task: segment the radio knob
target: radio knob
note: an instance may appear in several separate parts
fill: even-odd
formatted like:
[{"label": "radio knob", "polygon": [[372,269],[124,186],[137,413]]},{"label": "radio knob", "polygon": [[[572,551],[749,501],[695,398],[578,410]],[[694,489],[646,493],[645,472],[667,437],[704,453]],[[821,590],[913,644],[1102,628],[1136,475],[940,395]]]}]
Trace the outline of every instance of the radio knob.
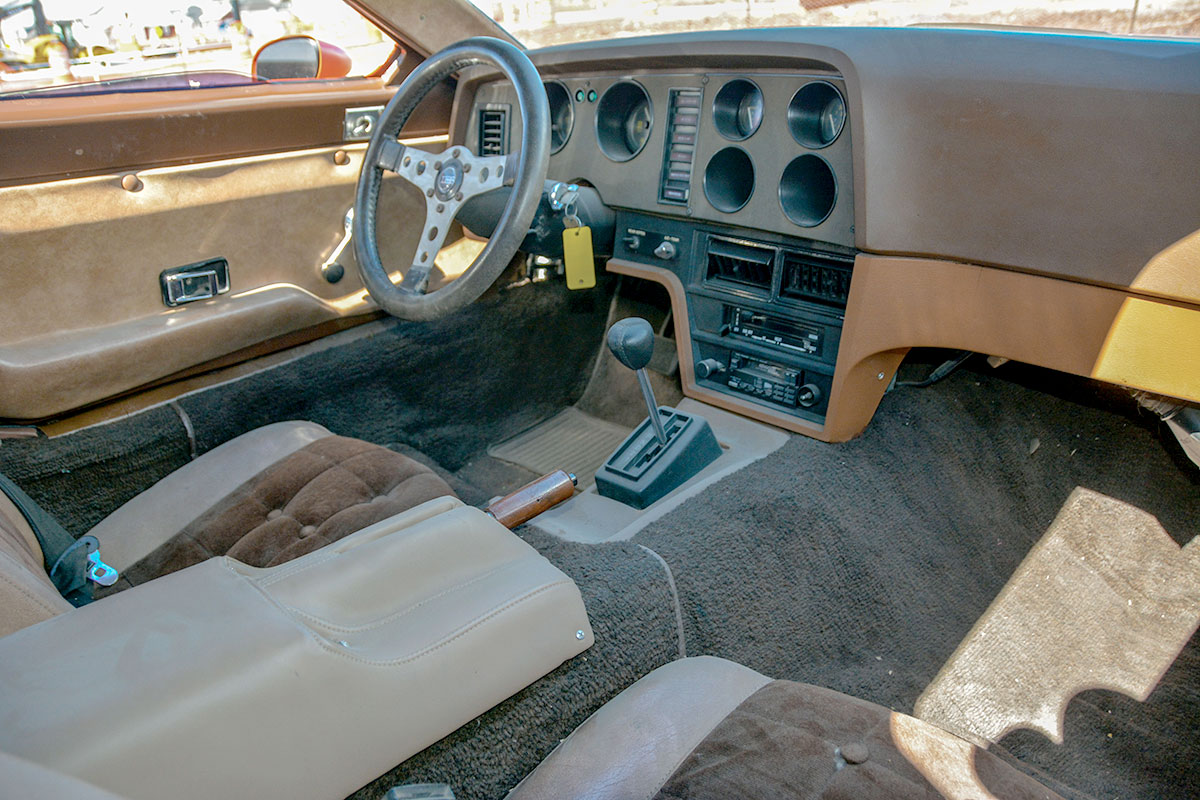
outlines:
[{"label": "radio knob", "polygon": [[631,234],[624,237],[623,241],[627,249],[631,251],[636,251],[640,248],[641,242],[641,237],[633,234]]},{"label": "radio knob", "polygon": [[822,394],[819,387],[810,383],[800,387],[796,396],[797,402],[802,407],[809,408],[815,405],[820,401]]},{"label": "radio knob", "polygon": [[696,362],[695,367],[695,372],[698,378],[708,378],[711,376],[724,371],[724,367],[718,360],[709,358]]},{"label": "radio knob", "polygon": [[664,260],[670,260],[675,258],[677,251],[673,242],[663,240],[653,251],[655,256]]}]

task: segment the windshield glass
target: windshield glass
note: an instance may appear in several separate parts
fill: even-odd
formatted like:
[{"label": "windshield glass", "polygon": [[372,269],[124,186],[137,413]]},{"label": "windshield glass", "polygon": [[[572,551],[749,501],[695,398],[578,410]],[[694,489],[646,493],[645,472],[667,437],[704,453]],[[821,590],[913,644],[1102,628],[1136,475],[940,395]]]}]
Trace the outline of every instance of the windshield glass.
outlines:
[{"label": "windshield glass", "polygon": [[856,3],[833,0],[554,0],[472,0],[480,8],[526,45],[538,47],[590,40],[674,32],[792,26],[886,26],[941,25],[1036,28],[1053,30],[1151,36],[1200,36],[1200,0],[862,0]]}]

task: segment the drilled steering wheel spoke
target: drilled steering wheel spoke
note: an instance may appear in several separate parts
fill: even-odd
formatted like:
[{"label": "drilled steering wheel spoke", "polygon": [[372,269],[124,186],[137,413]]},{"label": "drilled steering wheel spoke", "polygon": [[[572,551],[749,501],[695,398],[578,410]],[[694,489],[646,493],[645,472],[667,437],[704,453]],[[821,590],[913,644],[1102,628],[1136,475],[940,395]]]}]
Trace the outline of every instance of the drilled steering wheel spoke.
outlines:
[{"label": "drilled steering wheel spoke", "polygon": [[498,189],[504,186],[511,186],[516,172],[516,154],[488,156],[476,156],[471,154],[464,148],[450,148],[450,153],[458,152],[457,160],[462,166],[463,174],[457,193],[458,199],[463,200]]},{"label": "drilled steering wheel spoke", "polygon": [[394,172],[419,189],[428,196],[432,194],[442,157],[420,149],[389,140],[380,148],[377,164],[381,168]]},{"label": "drilled steering wheel spoke", "polygon": [[444,201],[436,196],[427,197],[427,210],[426,217],[412,267],[405,274],[399,288],[408,295],[424,294],[427,286],[429,276],[434,266],[437,255],[444,243],[450,226],[461,203],[454,199]]}]

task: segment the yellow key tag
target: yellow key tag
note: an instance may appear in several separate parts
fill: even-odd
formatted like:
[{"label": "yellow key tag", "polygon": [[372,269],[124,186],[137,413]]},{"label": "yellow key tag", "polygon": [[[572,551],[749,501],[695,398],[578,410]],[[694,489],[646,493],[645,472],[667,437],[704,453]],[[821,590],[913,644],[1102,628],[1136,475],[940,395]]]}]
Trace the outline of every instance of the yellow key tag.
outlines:
[{"label": "yellow key tag", "polygon": [[572,290],[592,288],[596,285],[594,257],[590,226],[563,228],[563,246],[565,271],[567,287]]}]

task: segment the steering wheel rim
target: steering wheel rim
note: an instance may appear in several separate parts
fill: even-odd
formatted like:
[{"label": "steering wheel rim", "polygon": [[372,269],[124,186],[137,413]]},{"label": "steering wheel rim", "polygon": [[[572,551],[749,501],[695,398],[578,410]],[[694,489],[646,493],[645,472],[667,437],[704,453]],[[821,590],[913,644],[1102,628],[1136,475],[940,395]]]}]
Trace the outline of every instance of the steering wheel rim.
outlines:
[{"label": "steering wheel rim", "polygon": [[[550,111],[539,73],[523,52],[512,44],[489,37],[475,37],[452,45],[424,61],[405,79],[381,115],[369,142],[358,181],[354,207],[353,238],[359,273],[369,294],[383,310],[399,318],[418,321],[435,319],[473,302],[492,285],[515,255],[533,219],[543,191],[550,153]],[[441,81],[464,68],[485,63],[500,69],[515,87],[521,125],[520,147],[505,156],[478,157],[461,145],[448,146],[440,155],[401,145],[396,138],[418,103]],[[384,171],[396,172],[425,193],[426,215],[417,251],[400,284],[393,283],[379,256],[376,219],[379,191]],[[437,253],[455,214],[471,197],[509,185],[513,188],[494,232],[467,270],[448,284],[429,294],[424,291]]]}]

